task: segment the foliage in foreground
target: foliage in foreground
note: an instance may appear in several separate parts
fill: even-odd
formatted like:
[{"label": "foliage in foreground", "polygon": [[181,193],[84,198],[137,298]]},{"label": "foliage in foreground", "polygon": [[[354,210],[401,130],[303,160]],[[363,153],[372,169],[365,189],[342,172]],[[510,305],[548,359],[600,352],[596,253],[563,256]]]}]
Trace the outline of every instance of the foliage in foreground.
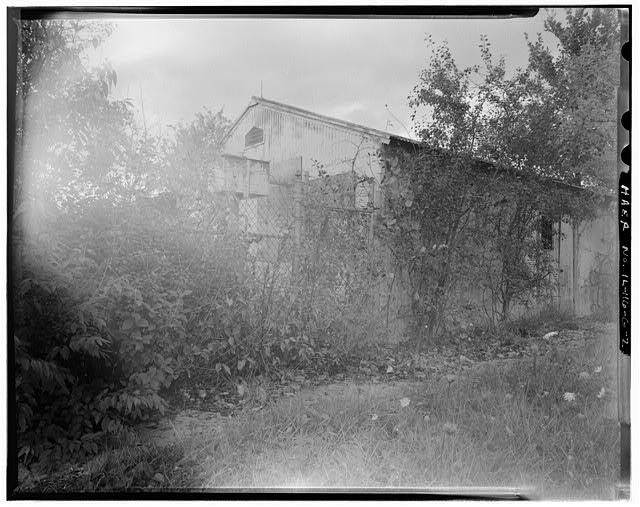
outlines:
[{"label": "foliage in foreground", "polygon": [[310,405],[301,400],[285,402],[260,416],[250,415],[240,424],[235,423],[199,450],[198,456],[209,456],[205,465],[204,484],[209,487],[232,486],[346,486],[499,486],[532,487],[539,496],[609,498],[617,471],[617,424],[604,407],[614,394],[612,343],[588,344],[581,353],[557,351],[526,365],[520,362],[489,364],[464,376],[444,379],[435,386],[420,386],[410,392],[398,392],[389,400],[354,389],[341,399],[323,398]]},{"label": "foliage in foreground", "polygon": [[246,283],[246,244],[233,230],[229,218],[233,203],[212,194],[209,165],[218,159],[220,137],[229,122],[219,113],[201,112],[192,124],[177,126],[174,142],[155,138],[136,126],[133,104],[110,96],[118,78],[108,64],[90,69],[85,58],[86,48],[95,47],[111,32],[109,24],[64,20],[33,20],[20,23],[18,103],[14,206],[12,220],[13,315],[17,443],[17,456],[21,463],[51,470],[65,463],[80,461],[109,445],[132,423],[161,415],[167,404],[167,391],[177,379],[187,379],[205,369],[217,384],[276,364],[290,345],[288,330],[273,332],[273,326],[255,318],[262,293]]},{"label": "foliage in foreground", "polygon": [[[434,383],[391,386],[353,386],[339,396],[305,395],[284,399],[261,411],[250,410],[198,436],[181,435],[167,448],[146,447],[111,451],[91,461],[66,490],[85,490],[91,484],[99,490],[246,487],[442,487],[470,486],[513,487],[537,498],[611,499],[617,472],[618,429],[609,405],[615,395],[613,339],[606,335],[607,342],[590,339],[575,350],[556,349],[526,362],[520,360],[484,363],[461,375],[447,376]],[[56,485],[41,483],[35,488],[55,491]],[[58,492],[67,482],[59,480]]]}]

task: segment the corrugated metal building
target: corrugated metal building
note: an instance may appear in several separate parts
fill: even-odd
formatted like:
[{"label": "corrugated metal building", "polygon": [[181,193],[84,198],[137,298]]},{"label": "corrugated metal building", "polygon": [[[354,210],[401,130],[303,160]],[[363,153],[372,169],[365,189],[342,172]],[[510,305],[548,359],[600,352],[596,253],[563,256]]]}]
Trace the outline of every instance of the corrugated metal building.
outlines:
[{"label": "corrugated metal building", "polygon": [[287,178],[291,175],[281,173],[276,169],[282,163],[302,156],[302,170],[314,178],[322,167],[330,175],[354,171],[362,175],[379,178],[383,170],[377,155],[382,145],[388,144],[391,136],[384,132],[316,114],[308,111],[265,99],[253,97],[251,103],[231,127],[225,139],[225,153],[269,162],[272,168],[271,177],[275,179]]},{"label": "corrugated metal building", "polygon": [[[312,180],[322,174],[333,176],[349,173],[357,175],[360,183],[353,189],[355,194],[354,205],[360,208],[380,205],[380,187],[384,174],[384,149],[390,142],[416,144],[412,140],[255,96],[224,137],[225,166],[216,179],[220,187],[233,190],[249,199],[241,199],[240,212],[245,218],[248,230],[277,236],[277,231],[260,224],[257,206],[272,206],[283,218],[283,223],[291,217],[292,195],[291,184],[297,174],[305,174]],[[602,264],[612,246],[613,216],[604,218],[574,228],[572,224],[560,224],[561,234],[556,235],[553,244],[553,254],[558,264],[558,278],[555,302],[559,308],[583,315],[596,311],[604,304],[602,292],[593,273],[599,269],[600,276],[615,276],[614,266]],[[384,298],[393,298],[393,312],[400,320],[410,302],[409,295],[403,283],[388,283]],[[266,199],[250,199],[251,196],[271,196]]]}]

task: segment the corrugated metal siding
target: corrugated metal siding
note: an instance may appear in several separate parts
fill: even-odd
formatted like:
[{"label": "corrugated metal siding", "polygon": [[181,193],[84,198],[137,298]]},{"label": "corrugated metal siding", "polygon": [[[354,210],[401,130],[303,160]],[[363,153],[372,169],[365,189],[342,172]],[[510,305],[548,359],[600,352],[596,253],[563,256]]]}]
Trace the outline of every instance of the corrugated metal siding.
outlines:
[{"label": "corrugated metal siding", "polygon": [[[274,163],[301,156],[303,160],[303,171],[308,171],[310,178],[318,177],[318,164],[331,175],[343,173],[354,169],[358,175],[372,177],[379,181],[381,176],[381,165],[377,156],[383,140],[378,138],[347,129],[277,110],[258,104],[249,110],[226,141],[225,152],[263,160]],[[254,126],[264,129],[264,143],[245,149],[244,135]]]},{"label": "corrugated metal siding", "polygon": [[[280,171],[274,171],[285,180],[293,176],[293,171],[287,170],[289,162],[296,157],[302,157],[302,171],[308,172],[311,180],[318,176],[318,170],[321,166],[330,176],[355,171],[359,176],[373,177],[379,184],[382,174],[382,164],[377,157],[385,139],[287,112],[276,110],[262,104],[257,104],[247,111],[227,140],[225,147],[226,153],[269,162],[273,169],[277,163],[285,163]],[[574,234],[571,224],[561,223],[561,235],[555,239],[553,253],[558,269],[557,291],[554,296],[559,307],[582,315],[590,313],[600,302],[601,294],[589,284],[589,276],[596,262],[597,253],[604,252],[611,242],[606,233],[612,227],[610,220],[602,219],[591,224],[579,234]],[[411,305],[411,284],[407,274],[400,269],[394,282],[392,274],[377,288],[376,300],[378,308],[388,314],[388,327],[400,334],[408,321]],[[268,227],[254,218],[258,214],[260,204],[267,205],[269,198],[260,203],[241,203],[242,213],[245,217],[247,230],[258,233],[276,235],[284,233],[285,227]],[[264,143],[245,149],[245,136],[253,126],[264,129]],[[538,301],[532,301],[531,307],[515,309],[514,313],[531,311],[549,301],[549,297],[543,297]],[[357,188],[356,204],[361,207],[368,198],[366,187]],[[481,300],[481,294],[465,293],[465,300]],[[393,263],[389,258],[387,264],[391,273]],[[283,210],[290,200],[283,199]]]},{"label": "corrugated metal siding", "polygon": [[613,283],[615,275],[615,263],[616,233],[614,217],[603,215],[590,222],[562,224],[563,236],[560,241],[559,266],[563,271],[560,275],[560,308],[571,311],[580,316],[584,316],[600,310],[610,303],[604,299],[612,296],[606,292],[609,285]]}]

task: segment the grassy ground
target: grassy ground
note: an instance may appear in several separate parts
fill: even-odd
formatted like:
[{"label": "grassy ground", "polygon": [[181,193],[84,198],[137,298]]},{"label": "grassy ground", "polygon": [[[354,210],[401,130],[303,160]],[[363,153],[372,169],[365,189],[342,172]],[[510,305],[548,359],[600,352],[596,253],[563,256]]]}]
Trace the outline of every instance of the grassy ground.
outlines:
[{"label": "grassy ground", "polygon": [[[387,399],[369,395],[363,390],[349,390],[343,397],[319,399],[307,404],[300,398],[285,401],[258,415],[245,416],[194,447],[203,461],[202,484],[206,487],[408,487],[503,486],[529,488],[542,497],[612,498],[617,469],[617,423],[605,416],[613,378],[604,360],[610,355],[610,347],[592,340],[578,352],[554,352],[529,363],[515,360],[480,365],[463,378],[450,377],[430,388],[414,386]],[[606,394],[598,398],[603,386]]]},{"label": "grassy ground", "polygon": [[481,363],[458,375],[449,375],[434,382],[397,384],[394,388],[364,385],[325,394],[322,388],[275,402],[260,410],[246,410],[238,416],[224,420],[212,430],[177,441],[165,448],[150,444],[134,449],[122,449],[108,453],[93,461],[76,482],[74,489],[166,488],[343,487],[437,487],[478,486],[521,488],[541,498],[612,499],[618,466],[618,429],[612,402],[615,398],[615,347],[611,326],[584,332],[585,341],[573,351],[552,347],[544,354],[533,353],[524,359],[510,359]]}]

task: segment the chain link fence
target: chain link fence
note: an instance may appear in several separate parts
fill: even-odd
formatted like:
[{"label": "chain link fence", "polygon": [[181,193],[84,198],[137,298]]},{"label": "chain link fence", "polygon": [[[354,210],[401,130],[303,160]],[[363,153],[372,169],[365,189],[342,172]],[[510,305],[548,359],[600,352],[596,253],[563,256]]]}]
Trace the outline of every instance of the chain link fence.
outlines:
[{"label": "chain link fence", "polygon": [[333,175],[324,174],[313,180],[299,170],[285,179],[271,178],[262,187],[251,192],[251,182],[243,182],[243,192],[233,191],[236,202],[237,231],[247,245],[246,265],[256,283],[262,287],[265,311],[282,312],[285,306],[290,321],[295,323],[300,333],[307,333],[331,340],[363,341],[378,335],[389,327],[389,307],[393,274],[389,272],[388,254],[375,237],[375,224],[378,211],[375,180],[348,173]]}]

